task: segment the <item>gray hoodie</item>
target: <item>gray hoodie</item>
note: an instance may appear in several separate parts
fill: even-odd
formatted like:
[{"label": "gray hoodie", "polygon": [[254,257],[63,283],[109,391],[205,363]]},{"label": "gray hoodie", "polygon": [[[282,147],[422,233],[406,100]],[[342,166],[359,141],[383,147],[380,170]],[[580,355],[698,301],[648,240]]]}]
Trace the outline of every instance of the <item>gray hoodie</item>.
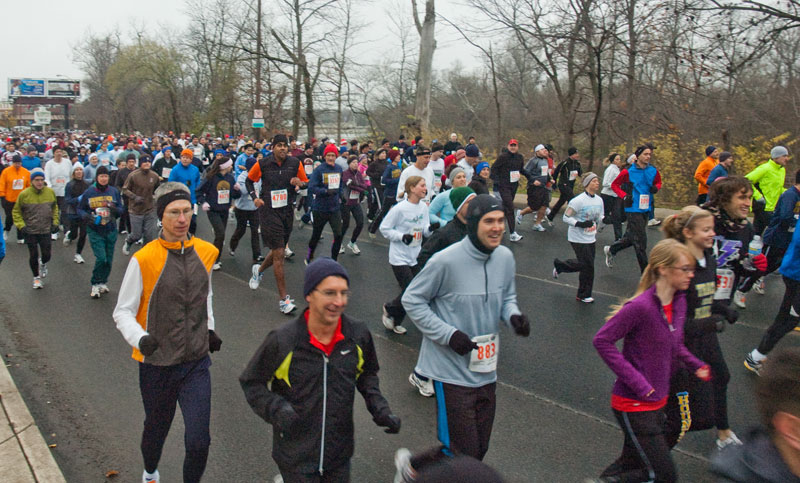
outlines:
[{"label": "gray hoodie", "polygon": [[486,372],[474,372],[469,369],[470,354],[460,356],[448,346],[448,342],[455,331],[460,330],[471,338],[482,335],[498,334],[500,320],[509,325],[510,316],[521,313],[517,305],[515,287],[515,261],[512,253],[506,246],[499,246],[490,255],[479,251],[468,237],[435,254],[427,263],[422,271],[414,278],[401,299],[408,315],[424,336],[422,341],[417,368],[420,374],[438,381],[466,387],[480,387],[496,381],[496,371]]}]

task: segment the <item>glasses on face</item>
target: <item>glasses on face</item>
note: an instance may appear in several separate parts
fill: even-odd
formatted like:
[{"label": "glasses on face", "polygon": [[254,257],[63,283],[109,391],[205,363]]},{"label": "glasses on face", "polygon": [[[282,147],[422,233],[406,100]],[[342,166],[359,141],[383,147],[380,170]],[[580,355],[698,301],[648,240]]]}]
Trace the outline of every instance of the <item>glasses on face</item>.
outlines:
[{"label": "glasses on face", "polygon": [[170,210],[164,212],[164,216],[171,219],[175,219],[179,218],[183,214],[187,218],[191,218],[193,211],[191,207],[183,210]]},{"label": "glasses on face", "polygon": [[685,267],[670,267],[674,269],[680,270],[686,274],[694,274],[696,270],[695,267],[683,266]]},{"label": "glasses on face", "polygon": [[332,290],[314,290],[321,294],[328,299],[335,299],[338,295],[345,299],[347,299],[351,293],[350,290],[344,290],[340,291]]}]

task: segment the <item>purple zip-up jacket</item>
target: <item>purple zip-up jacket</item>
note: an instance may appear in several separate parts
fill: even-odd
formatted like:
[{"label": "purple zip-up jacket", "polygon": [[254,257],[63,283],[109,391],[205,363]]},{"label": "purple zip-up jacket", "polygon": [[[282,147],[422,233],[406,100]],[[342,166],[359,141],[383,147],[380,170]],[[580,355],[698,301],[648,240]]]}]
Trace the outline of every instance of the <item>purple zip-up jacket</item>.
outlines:
[{"label": "purple zip-up jacket", "polygon": [[[658,402],[669,394],[670,378],[676,362],[680,361],[693,372],[706,364],[690,353],[683,343],[683,330],[686,319],[686,297],[684,292],[676,292],[672,300],[673,316],[671,330],[665,316],[654,285],[650,288],[623,306],[617,314],[607,321],[594,337],[593,343],[600,356],[617,376],[612,392],[615,395],[634,400],[649,402]],[[621,354],[614,344],[621,339],[625,340]],[[652,395],[645,396],[652,389],[656,389]]]}]

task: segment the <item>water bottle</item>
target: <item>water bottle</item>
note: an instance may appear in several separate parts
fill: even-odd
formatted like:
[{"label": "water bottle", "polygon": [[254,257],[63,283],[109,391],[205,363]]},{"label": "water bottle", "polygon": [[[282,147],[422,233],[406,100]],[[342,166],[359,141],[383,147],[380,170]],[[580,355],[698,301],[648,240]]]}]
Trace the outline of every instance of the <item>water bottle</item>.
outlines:
[{"label": "water bottle", "polygon": [[753,237],[753,239],[748,246],[748,254],[747,258],[743,262],[743,267],[747,270],[754,270],[754,266],[752,262],[754,258],[762,253],[763,246],[763,242],[760,236],[757,235]]}]

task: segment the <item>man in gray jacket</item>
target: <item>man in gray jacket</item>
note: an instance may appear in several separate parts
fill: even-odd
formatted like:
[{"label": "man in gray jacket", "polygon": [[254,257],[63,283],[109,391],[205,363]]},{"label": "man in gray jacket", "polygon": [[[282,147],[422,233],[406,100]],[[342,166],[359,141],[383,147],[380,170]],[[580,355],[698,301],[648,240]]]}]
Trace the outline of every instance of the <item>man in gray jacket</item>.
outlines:
[{"label": "man in gray jacket", "polygon": [[[515,262],[512,252],[501,244],[505,226],[504,213],[500,202],[492,195],[479,195],[471,200],[467,215],[467,237],[434,255],[408,287],[402,299],[403,306],[423,336],[417,368],[420,374],[433,380],[437,399],[438,438],[444,446],[441,451],[447,455],[458,453],[482,459],[487,452],[495,413],[496,366],[499,349],[499,320],[511,326],[518,335],[529,336],[531,326],[526,316],[522,315],[517,305],[515,289]],[[478,288],[483,290],[476,290],[476,279],[482,275]]]}]

